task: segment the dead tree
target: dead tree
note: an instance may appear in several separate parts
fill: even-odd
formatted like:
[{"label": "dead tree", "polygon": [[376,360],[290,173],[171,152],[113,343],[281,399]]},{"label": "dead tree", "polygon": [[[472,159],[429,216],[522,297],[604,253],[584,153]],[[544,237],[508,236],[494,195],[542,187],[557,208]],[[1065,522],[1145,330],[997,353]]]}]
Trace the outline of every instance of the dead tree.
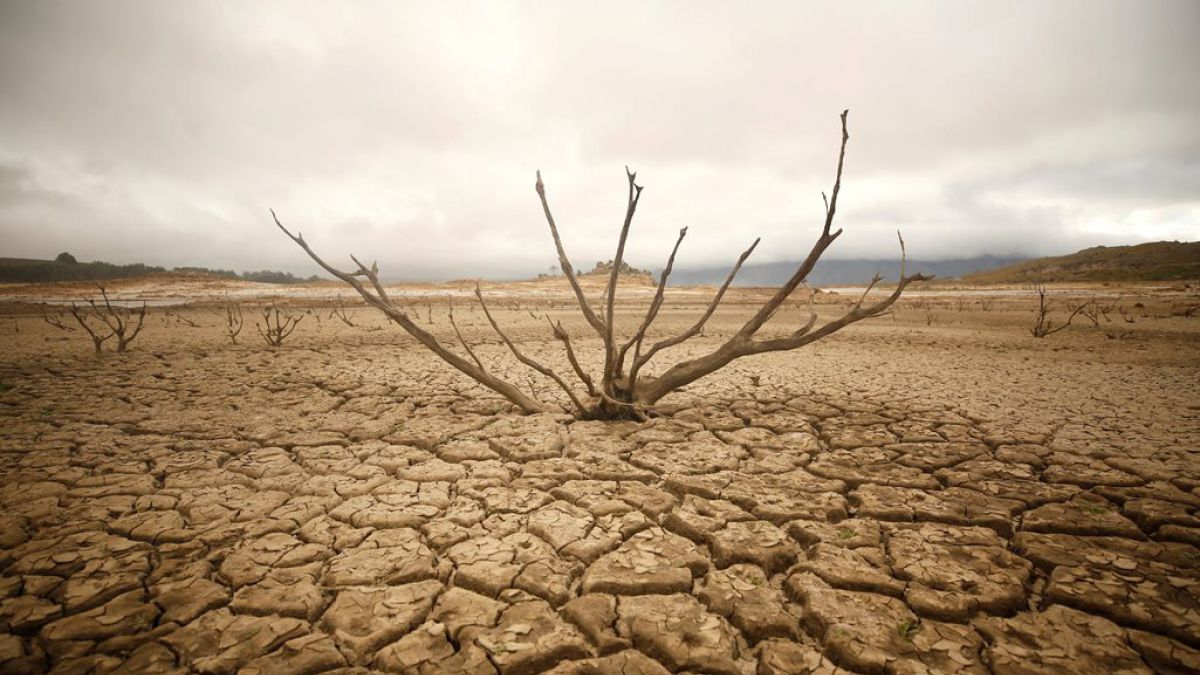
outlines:
[{"label": "dead tree", "polygon": [[[629,233],[643,190],[627,167],[627,203],[608,282],[600,302],[594,305],[585,295],[563,245],[547,199],[545,186],[538,171],[535,187],[555,247],[560,268],[591,331],[599,337],[604,349],[603,367],[596,378],[586,372],[577,358],[571,337],[559,322],[551,325],[554,337],[562,343],[568,361],[585,391],[577,392],[558,373],[528,357],[516,347],[490,312],[479,289],[475,295],[493,329],[516,358],[563,389],[577,417],[587,419],[641,419],[663,397],[744,357],[796,349],[828,336],[856,322],[885,314],[911,283],[933,278],[922,274],[906,274],[904,241],[900,238],[902,259],[899,278],[894,289],[880,300],[867,302],[871,290],[882,280],[878,274],[845,314],[819,326],[815,309],[803,325],[790,327],[783,337],[762,338],[757,335],[808,276],[824,252],[841,236],[842,230],[833,227],[839,199],[847,140],[847,112],[841,114],[841,143],[832,190],[825,200],[823,229],[804,260],[790,277],[734,334],[716,348],[652,374],[648,365],[654,357],[699,335],[720,304],[741,267],[758,246],[757,238],[740,256],[698,320],[684,332],[648,343],[647,336],[664,302],[666,284],[687,229],[681,230],[659,279],[654,297],[633,334],[623,338],[615,326],[615,295]],[[520,387],[493,374],[463,341],[465,357],[417,324],[418,317],[395,303],[379,280],[377,264],[368,267],[352,255],[357,270],[343,271],[324,261],[300,234],[290,232],[271,210],[276,225],[323,269],[354,288],[369,306],[374,307],[457,370],[508,399],[527,414],[560,409],[523,391]]]},{"label": "dead tree", "polygon": [[1086,303],[1078,305],[1071,310],[1065,323],[1056,326],[1050,316],[1052,310],[1053,300],[1047,300],[1047,294],[1044,284],[1038,283],[1033,287],[1038,296],[1039,303],[1035,319],[1035,324],[1030,330],[1032,335],[1037,338],[1043,338],[1063,330],[1069,326],[1076,315],[1084,310]]},{"label": "dead tree", "polygon": [[243,328],[243,315],[240,306],[234,302],[225,306],[224,312],[225,330],[232,344],[236,345],[238,336]]},{"label": "dead tree", "polygon": [[258,332],[271,347],[280,347],[287,338],[292,334],[304,315],[297,315],[282,311],[274,303],[261,310],[262,319],[261,323],[256,323],[255,327]]},{"label": "dead tree", "polygon": [[114,336],[114,332],[104,325],[94,326],[89,323],[88,317],[95,317],[95,314],[88,307],[81,308],[72,302],[69,312],[89,336],[93,342],[96,355],[102,352],[103,343]]},{"label": "dead tree", "polygon": [[[100,317],[112,330],[117,340],[116,352],[125,352],[128,344],[134,340],[142,330],[146,312],[146,305],[143,301],[141,308],[133,309],[113,306],[103,286],[98,286],[105,306],[102,312],[93,299],[88,299],[91,306]],[[131,322],[136,317],[136,323]]]},{"label": "dead tree", "polygon": [[328,318],[338,318],[345,324],[350,327],[354,327],[357,325],[348,318],[344,302],[339,298],[336,305],[332,308]]},{"label": "dead tree", "polygon": [[[140,308],[134,309],[113,305],[103,285],[96,285],[101,294],[102,305],[93,298],[86,298],[88,304],[85,308],[72,303],[69,312],[76,321],[87,333],[93,342],[96,353],[101,353],[104,342],[115,336],[117,340],[116,352],[125,352],[128,346],[140,333],[144,324],[146,309],[144,301]],[[46,318],[53,325],[63,328]]]}]

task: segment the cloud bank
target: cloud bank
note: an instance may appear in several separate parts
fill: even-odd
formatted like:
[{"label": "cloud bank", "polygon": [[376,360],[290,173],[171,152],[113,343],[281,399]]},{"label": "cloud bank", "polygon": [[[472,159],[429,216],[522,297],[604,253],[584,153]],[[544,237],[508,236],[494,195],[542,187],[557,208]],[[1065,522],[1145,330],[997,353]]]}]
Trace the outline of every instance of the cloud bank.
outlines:
[{"label": "cloud bank", "polygon": [[315,272],[315,267],[270,224],[268,206],[330,259],[377,258],[389,278],[515,277],[546,270],[555,260],[532,182],[540,168],[569,251],[580,268],[611,257],[624,208],[626,164],[646,186],[627,257],[640,266],[660,266],[679,228],[689,226],[681,266],[726,265],[757,235],[759,263],[801,258],[816,235],[836,159],[839,111],[849,107],[851,133],[839,220],[846,232],[829,257],[895,257],[895,230],[903,230],[911,255],[924,259],[1068,252],[1085,246],[1200,237],[1200,87],[1195,86],[1200,5],[1193,2],[901,3],[532,3],[50,2],[0,4],[0,256],[47,258],[67,249],[82,259]]}]

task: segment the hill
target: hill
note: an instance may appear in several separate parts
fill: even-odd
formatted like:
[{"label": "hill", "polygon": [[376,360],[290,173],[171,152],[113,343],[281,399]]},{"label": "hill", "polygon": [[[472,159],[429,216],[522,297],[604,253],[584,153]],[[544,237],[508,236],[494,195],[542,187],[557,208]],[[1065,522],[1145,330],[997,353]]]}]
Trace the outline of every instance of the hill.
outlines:
[{"label": "hill", "polygon": [[44,260],[17,258],[0,258],[0,282],[14,283],[34,283],[64,281],[94,281],[126,278],[167,271],[162,267],[148,266],[143,264],[119,265],[103,262],[65,262],[57,260]]},{"label": "hill", "polygon": [[15,258],[0,258],[0,283],[39,283],[93,281],[133,278],[158,273],[170,272],[235,279],[265,283],[284,284],[318,281],[320,277],[298,278],[289,273],[269,270],[249,271],[239,274],[231,270],[211,269],[200,267],[176,267],[170,270],[160,266],[150,266],[140,263],[118,265],[100,261],[78,262],[70,254],[64,253],[55,260],[46,260]]},{"label": "hill", "polygon": [[[898,258],[878,260],[855,259],[847,260],[820,260],[809,276],[809,283],[818,287],[859,285],[868,283],[876,273],[894,281],[898,273],[900,262]],[[932,274],[940,278],[953,277],[1012,264],[1024,258],[984,256],[966,259],[933,261],[908,260],[906,272]],[[799,266],[798,260],[773,263],[747,264],[740,271],[733,285],[740,286],[773,287],[785,283]],[[720,285],[729,273],[729,266],[715,268],[675,269],[669,283],[674,286],[699,285]]]},{"label": "hill", "polygon": [[1129,246],[1106,247],[1102,246],[1093,247],[1068,255],[1033,259],[1005,267],[961,276],[963,282],[982,284],[1050,282],[1159,281],[1200,279],[1200,242],[1167,242],[1163,241]]}]

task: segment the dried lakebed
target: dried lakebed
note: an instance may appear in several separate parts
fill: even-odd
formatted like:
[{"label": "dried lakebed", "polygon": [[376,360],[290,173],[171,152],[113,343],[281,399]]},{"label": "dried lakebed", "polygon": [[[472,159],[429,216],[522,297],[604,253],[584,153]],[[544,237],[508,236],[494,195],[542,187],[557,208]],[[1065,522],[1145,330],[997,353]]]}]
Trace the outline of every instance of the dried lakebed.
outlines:
[{"label": "dried lakebed", "polygon": [[1200,668],[1200,428],[1193,350],[1157,363],[1146,354],[1124,364],[1116,352],[1055,352],[1049,343],[972,344],[960,335],[938,343],[884,326],[792,354],[742,364],[680,395],[675,413],[643,424],[579,422],[556,416],[523,416],[403,341],[364,348],[315,340],[295,348],[145,346],[119,358],[47,357],[8,363],[0,403],[0,672],[301,673],[333,672],[622,674],[647,673],[1194,672]]}]

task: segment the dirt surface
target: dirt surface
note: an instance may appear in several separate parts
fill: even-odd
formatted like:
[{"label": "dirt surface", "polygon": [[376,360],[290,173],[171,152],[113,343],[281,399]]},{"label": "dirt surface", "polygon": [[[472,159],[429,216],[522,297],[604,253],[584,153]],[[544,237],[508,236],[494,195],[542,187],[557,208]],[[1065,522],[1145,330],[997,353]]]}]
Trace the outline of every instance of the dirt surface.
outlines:
[{"label": "dirt surface", "polygon": [[[239,286],[246,325],[234,345],[225,335],[221,287],[196,293],[199,304],[150,310],[144,331],[124,354],[93,355],[86,335],[49,326],[31,304],[10,304],[0,327],[0,672],[279,673],[353,672],[622,674],[648,673],[1197,672],[1200,659],[1200,319],[1172,315],[1197,303],[1194,287],[1074,288],[1070,293],[1113,303],[1109,313],[1041,340],[1029,336],[1034,304],[1026,291],[910,297],[892,317],[864,322],[800,351],[745,359],[665,399],[664,414],[644,423],[573,422],[567,415],[521,416],[508,403],[447,367],[368,309],[349,306],[345,321],[330,315],[333,287],[291,288],[287,307],[306,316],[281,348],[269,349],[255,331],[255,301]],[[593,371],[601,357],[565,294],[534,284],[490,288],[497,317],[526,351],[565,373],[569,368],[542,315],[563,318]],[[489,367],[552,398],[550,384],[515,362],[464,298],[454,300],[457,323]],[[698,340],[659,356],[663,364],[711,348],[743,322],[763,292],[739,289]],[[454,340],[446,316],[451,286],[411,288],[411,309],[449,344]],[[708,290],[673,290],[655,331],[676,333],[697,317]],[[632,329],[652,289],[622,294],[620,315]],[[818,311],[828,319],[846,309],[847,295],[819,294]],[[775,317],[779,334],[803,322],[802,302]],[[8,287],[5,297],[29,303],[42,291]],[[124,298],[162,297],[133,286]]]}]

